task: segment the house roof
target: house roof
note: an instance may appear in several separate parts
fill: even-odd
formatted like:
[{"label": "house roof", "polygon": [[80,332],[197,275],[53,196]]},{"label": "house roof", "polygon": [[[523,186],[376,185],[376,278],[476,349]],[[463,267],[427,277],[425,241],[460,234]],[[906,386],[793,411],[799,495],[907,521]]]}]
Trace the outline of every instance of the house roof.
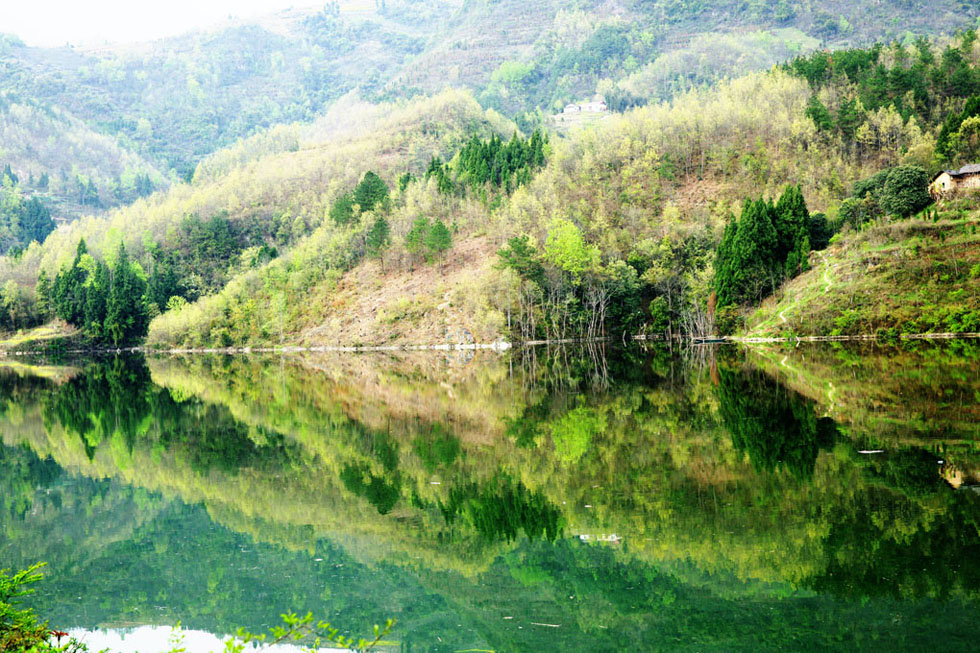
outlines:
[{"label": "house roof", "polygon": [[942,170],[934,176],[932,180],[934,181],[943,174],[947,174],[955,178],[980,174],[980,164],[967,164],[956,170]]},{"label": "house roof", "polygon": [[962,166],[958,171],[946,171],[952,176],[962,176],[967,175],[980,174],[980,164],[970,164]]}]

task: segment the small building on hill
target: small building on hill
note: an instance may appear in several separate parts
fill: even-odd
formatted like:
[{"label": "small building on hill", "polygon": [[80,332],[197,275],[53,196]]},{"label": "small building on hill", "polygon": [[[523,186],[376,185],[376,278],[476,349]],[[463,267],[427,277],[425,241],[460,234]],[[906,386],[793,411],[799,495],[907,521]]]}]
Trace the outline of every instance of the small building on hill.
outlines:
[{"label": "small building on hill", "polygon": [[599,113],[607,111],[607,106],[604,97],[597,95],[590,102],[574,103],[570,103],[564,107],[563,113],[578,113],[582,112],[591,113]]},{"label": "small building on hill", "polygon": [[934,197],[946,196],[961,190],[974,189],[980,189],[980,164],[969,164],[962,167],[958,170],[944,170],[934,177],[930,185],[930,194]]},{"label": "small building on hill", "polygon": [[583,110],[591,112],[603,112],[607,111],[607,106],[604,97],[596,95],[591,102],[583,104]]}]

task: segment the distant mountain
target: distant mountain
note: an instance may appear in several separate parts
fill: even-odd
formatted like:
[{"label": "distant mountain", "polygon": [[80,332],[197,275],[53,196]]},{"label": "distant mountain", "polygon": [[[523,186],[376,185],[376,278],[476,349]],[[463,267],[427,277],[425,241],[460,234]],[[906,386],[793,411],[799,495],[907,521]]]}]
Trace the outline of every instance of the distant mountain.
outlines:
[{"label": "distant mountain", "polygon": [[57,220],[70,220],[86,213],[92,213],[128,203],[169,185],[169,181],[150,162],[123,146],[112,136],[97,132],[83,121],[62,110],[31,100],[21,100],[14,94],[0,92],[0,166],[9,166],[18,179],[20,190],[26,195],[39,197],[48,206]]},{"label": "distant mountain", "polygon": [[70,113],[167,171],[189,179],[197,163],[207,155],[272,124],[311,120],[330,102],[355,89],[366,99],[389,100],[436,92],[448,85],[472,89],[481,103],[514,117],[525,130],[541,121],[536,109],[549,114],[567,103],[602,93],[614,111],[668,97],[681,90],[762,68],[817,48],[862,45],[912,34],[938,35],[978,24],[980,6],[968,0],[955,0],[940,6],[920,0],[827,2],[718,0],[465,0],[379,0],[375,3],[349,0],[328,3],[320,10],[290,10],[261,19],[136,46],[109,46],[101,49],[31,48],[10,37],[0,41],[0,88]]}]

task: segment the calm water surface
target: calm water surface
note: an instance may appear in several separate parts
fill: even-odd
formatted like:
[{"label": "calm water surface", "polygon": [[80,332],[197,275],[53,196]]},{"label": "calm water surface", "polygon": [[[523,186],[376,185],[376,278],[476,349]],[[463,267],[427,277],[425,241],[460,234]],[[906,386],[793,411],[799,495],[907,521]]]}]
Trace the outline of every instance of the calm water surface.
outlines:
[{"label": "calm water surface", "polygon": [[236,628],[265,629],[284,611],[310,612],[361,635],[388,617],[399,620],[386,651],[741,651],[790,650],[975,651],[980,637],[980,342],[934,344],[771,348],[556,350],[470,357],[442,355],[148,358],[15,362],[0,365],[0,568],[47,561],[47,576],[31,602],[52,624],[118,650],[160,651],[177,620],[187,629],[188,650],[209,650]]}]

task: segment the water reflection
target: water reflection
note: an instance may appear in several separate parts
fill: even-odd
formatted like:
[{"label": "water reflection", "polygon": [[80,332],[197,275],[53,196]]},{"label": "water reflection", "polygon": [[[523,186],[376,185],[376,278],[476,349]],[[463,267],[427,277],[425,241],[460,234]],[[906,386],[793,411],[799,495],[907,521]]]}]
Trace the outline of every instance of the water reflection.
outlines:
[{"label": "water reflection", "polygon": [[818,417],[813,403],[775,381],[759,370],[742,368],[738,370],[721,369],[718,389],[720,414],[724,425],[731,435],[733,444],[738,451],[745,452],[757,470],[772,470],[782,466],[798,479],[807,479],[812,477],[820,445],[832,446],[836,432],[836,423],[831,419],[820,420],[820,433],[818,438]]},{"label": "water reflection", "polygon": [[703,349],[695,356],[663,350],[538,351],[528,358],[479,355],[469,361],[421,356],[314,356],[299,358],[119,358],[77,362],[61,369],[8,367],[0,372],[0,556],[5,567],[46,559],[51,576],[36,601],[55,624],[73,627],[169,625],[180,619],[187,627],[219,634],[267,625],[284,609],[309,610],[361,633],[388,617],[397,617],[400,646],[413,650],[625,650],[849,648],[920,650],[941,634],[946,650],[969,650],[980,597],[980,495],[963,488],[980,468],[976,416],[980,377],[976,347],[960,344],[921,351],[813,348],[788,351]]}]

